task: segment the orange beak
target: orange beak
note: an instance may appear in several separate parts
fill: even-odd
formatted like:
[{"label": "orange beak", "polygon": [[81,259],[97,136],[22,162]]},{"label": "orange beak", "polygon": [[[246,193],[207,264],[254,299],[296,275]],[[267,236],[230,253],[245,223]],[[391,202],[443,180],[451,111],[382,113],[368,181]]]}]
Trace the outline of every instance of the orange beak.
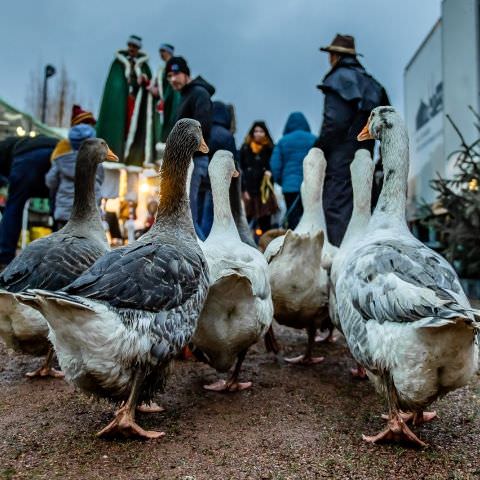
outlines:
[{"label": "orange beak", "polygon": [[109,147],[108,149],[106,159],[110,161],[117,162],[119,161],[119,159],[113,152]]},{"label": "orange beak", "polygon": [[209,149],[202,135],[201,143],[199,147],[199,151],[205,154],[207,154],[209,151]]},{"label": "orange beak", "polygon": [[233,174],[232,172],[232,177],[234,178],[239,177],[240,173],[236,170],[234,170]]},{"label": "orange beak", "polygon": [[374,138],[371,134],[369,130],[369,121],[367,121],[367,123],[359,134],[358,133],[357,139],[358,141],[373,140]]}]

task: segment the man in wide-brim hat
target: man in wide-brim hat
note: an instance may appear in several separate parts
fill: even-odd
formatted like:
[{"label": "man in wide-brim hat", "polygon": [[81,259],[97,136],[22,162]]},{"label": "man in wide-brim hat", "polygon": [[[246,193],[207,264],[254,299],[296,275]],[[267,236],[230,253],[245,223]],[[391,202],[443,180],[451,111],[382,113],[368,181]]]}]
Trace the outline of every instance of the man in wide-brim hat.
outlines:
[{"label": "man in wide-brim hat", "polygon": [[329,241],[338,247],[342,240],[352,213],[353,197],[350,173],[350,164],[354,157],[355,151],[360,148],[367,148],[373,153],[374,141],[359,143],[356,138],[366,122],[371,110],[380,105],[388,105],[389,101],[385,89],[368,73],[358,60],[360,54],[356,51],[354,38],[349,35],[337,34],[330,45],[320,48],[321,51],[328,52],[331,69],[324,78],[321,84],[317,86],[325,95],[322,127],[315,145],[323,150],[327,161],[327,167],[324,188],[324,207]]}]

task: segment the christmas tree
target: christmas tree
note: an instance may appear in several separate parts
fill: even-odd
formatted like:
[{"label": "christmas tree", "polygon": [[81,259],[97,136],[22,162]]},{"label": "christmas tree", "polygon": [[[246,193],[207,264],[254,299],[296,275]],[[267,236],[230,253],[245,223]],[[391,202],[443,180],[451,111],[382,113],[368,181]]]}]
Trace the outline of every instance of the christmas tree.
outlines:
[{"label": "christmas tree", "polygon": [[[430,209],[432,214],[428,223],[438,232],[441,245],[441,252],[454,266],[461,277],[466,278],[480,278],[480,138],[468,145],[457,126],[447,113],[447,118],[459,136],[461,147],[450,154],[449,159],[456,156],[455,167],[455,172],[452,178],[443,178],[439,175],[437,179],[431,180],[431,186],[438,194],[438,201],[436,206],[441,208],[441,214],[433,215],[434,210],[438,212],[438,208]],[[480,117],[470,105],[469,107],[475,118],[475,125],[480,135]]]}]

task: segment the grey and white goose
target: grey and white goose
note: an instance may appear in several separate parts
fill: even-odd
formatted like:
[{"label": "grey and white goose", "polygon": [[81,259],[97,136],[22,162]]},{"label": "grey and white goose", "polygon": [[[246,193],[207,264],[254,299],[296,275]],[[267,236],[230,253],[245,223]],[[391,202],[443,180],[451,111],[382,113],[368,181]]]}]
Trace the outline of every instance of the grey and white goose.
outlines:
[{"label": "grey and white goose", "polygon": [[420,446],[426,445],[405,424],[410,418],[416,424],[432,419],[436,414],[423,412],[436,398],[467,383],[478,367],[478,346],[475,340],[476,332],[480,326],[452,266],[441,256],[428,248],[411,234],[407,226],[405,214],[409,157],[407,132],[402,119],[392,107],[378,107],[372,111],[366,126],[358,137],[359,141],[374,138],[381,141],[381,150],[385,173],[384,185],[376,208],[361,239],[344,260],[343,267],[336,284],[336,296],[341,327],[354,358],[366,369],[378,392],[386,397],[388,408],[388,427],[375,436],[363,436],[366,441],[373,442],[404,439]]},{"label": "grey and white goose", "polygon": [[72,282],[109,249],[95,197],[95,179],[97,167],[105,160],[119,161],[103,139],[87,139],[79,149],[75,171],[75,193],[71,217],[67,224],[60,230],[29,244],[8,266],[0,275],[0,335],[8,345],[21,352],[36,355],[48,353],[42,367],[26,376],[46,376],[63,377],[62,373],[57,371],[51,367],[54,353],[48,340],[48,326],[43,316],[36,310],[19,302],[16,293],[35,288],[58,290]]},{"label": "grey and white goose", "polygon": [[43,313],[51,329],[51,339],[67,379],[86,392],[118,402],[127,401],[117,412],[114,420],[97,435],[102,436],[122,435],[144,438],[159,438],[164,432],[146,431],[135,423],[135,408],[142,401],[149,402],[157,391],[163,390],[171,361],[191,339],[208,291],[208,267],[194,231],[186,187],[188,169],[194,152],[199,150],[206,153],[208,149],[202,137],[200,125],[196,120],[182,119],[176,123],[168,138],[160,173],[160,197],[156,220],[151,229],[139,239],[125,247],[109,252],[62,292],[33,291],[35,297],[25,300]]}]

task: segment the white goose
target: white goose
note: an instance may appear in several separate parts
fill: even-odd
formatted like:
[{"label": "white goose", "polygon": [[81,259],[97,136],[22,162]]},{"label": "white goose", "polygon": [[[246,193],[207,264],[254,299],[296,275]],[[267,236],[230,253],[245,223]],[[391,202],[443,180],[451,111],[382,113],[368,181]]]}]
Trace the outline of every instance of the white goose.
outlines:
[{"label": "white goose", "polygon": [[[439,396],[466,384],[477,368],[478,348],[475,339],[475,331],[479,326],[454,270],[444,258],[424,245],[411,234],[407,227],[405,213],[409,157],[407,132],[402,120],[392,107],[378,107],[372,111],[367,125],[359,135],[359,140],[375,138],[380,140],[385,176],[383,188],[377,206],[358,246],[345,259],[336,287],[338,310],[341,326],[353,356],[367,371],[377,390],[386,397],[388,408],[388,427],[377,435],[362,437],[369,442],[404,439],[422,446],[426,445],[404,423],[410,417],[416,424],[434,417],[435,413],[424,413],[424,409]],[[400,409],[411,412],[406,416]]]},{"label": "white goose", "polygon": [[[334,256],[330,269],[330,285],[329,308],[330,317],[335,327],[341,331],[341,325],[338,317],[336,295],[336,283],[339,275],[343,267],[343,263],[349,252],[358,242],[361,239],[371,217],[371,203],[372,185],[374,170],[374,165],[369,151],[365,149],[358,149],[350,166],[352,182],[353,198],[353,206],[352,215],[340,247]],[[363,368],[359,364],[358,366],[350,371],[354,377],[365,378],[366,374]]]},{"label": "white goose", "polygon": [[322,267],[322,255],[333,255],[335,248],[327,240],[322,198],[326,164],[324,154],[319,148],[311,148],[303,162],[304,178],[301,189],[304,212],[300,222],[294,231],[288,230],[286,234],[272,240],[265,251],[265,255],[269,264],[269,274],[274,306],[274,317],[278,323],[299,329],[307,329],[308,339],[305,355],[286,360],[291,363],[313,364],[321,362],[324,357],[313,357],[312,352],[316,330],[329,325],[328,305],[329,291],[329,279],[327,271]]},{"label": "white goose", "polygon": [[145,438],[159,438],[164,432],[146,431],[135,423],[135,409],[141,401],[149,402],[155,393],[164,388],[171,361],[192,338],[208,289],[208,267],[195,235],[186,188],[187,174],[193,153],[198,150],[207,153],[208,149],[203,139],[199,122],[188,118],[177,122],[168,138],[160,174],[160,200],[155,223],[147,233],[127,246],[109,252],[94,263],[92,267],[60,292],[33,290],[34,296],[23,296],[23,301],[39,309],[45,317],[51,330],[50,336],[67,379],[86,392],[118,402],[126,401],[110,424],[98,433],[99,436],[123,435]]},{"label": "white goose", "polygon": [[238,382],[240,369],[248,349],[262,337],[271,324],[273,315],[273,308],[265,258],[258,250],[241,241],[230,207],[229,190],[231,179],[238,176],[231,153],[221,150],[216,152],[209,165],[209,173],[212,189],[214,208],[214,222],[209,236],[201,246],[208,262],[210,274],[210,289],[192,341],[203,354],[210,365],[220,372],[226,372],[237,362],[229,381],[221,380],[203,388],[215,391],[237,391],[251,387],[251,382]]}]

